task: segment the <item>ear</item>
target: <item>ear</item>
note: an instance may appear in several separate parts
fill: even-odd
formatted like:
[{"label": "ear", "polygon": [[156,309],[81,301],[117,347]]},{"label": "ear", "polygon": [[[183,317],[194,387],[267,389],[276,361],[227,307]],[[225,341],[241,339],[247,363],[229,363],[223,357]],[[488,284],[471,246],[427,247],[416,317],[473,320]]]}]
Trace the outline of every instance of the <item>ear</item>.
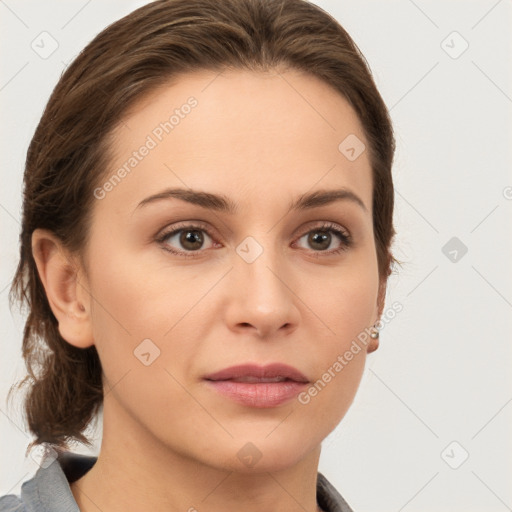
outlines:
[{"label": "ear", "polygon": [[[387,287],[387,283],[386,279],[382,278],[379,283],[379,287],[377,301],[377,317],[374,321],[372,325],[376,323],[380,318],[383,312],[385,301],[386,291]],[[367,348],[367,353],[371,353],[378,349],[379,345],[379,338],[371,338]]]},{"label": "ear", "polygon": [[59,239],[48,230],[36,229],[32,235],[32,253],[52,311],[58,322],[58,328],[62,338],[72,345],[78,348],[86,348],[94,344],[90,312],[91,301],[86,282],[83,277],[83,269],[62,245]]}]

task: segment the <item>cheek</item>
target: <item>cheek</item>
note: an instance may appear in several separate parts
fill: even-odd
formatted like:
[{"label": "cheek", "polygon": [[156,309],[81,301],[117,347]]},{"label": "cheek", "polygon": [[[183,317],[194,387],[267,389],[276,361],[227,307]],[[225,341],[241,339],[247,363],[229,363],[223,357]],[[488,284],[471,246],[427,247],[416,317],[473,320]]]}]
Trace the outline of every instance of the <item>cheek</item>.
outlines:
[{"label": "cheek", "polygon": [[[196,344],[206,336],[198,336],[198,329],[207,329],[208,325],[202,326],[193,320],[196,306],[210,281],[202,285],[190,283],[198,277],[177,267],[173,270],[168,267],[162,267],[162,259],[144,258],[139,252],[114,250],[122,245],[113,238],[101,245],[101,251],[96,251],[97,259],[92,260],[91,291],[93,297],[92,320],[95,343],[108,384],[113,385],[130,372],[130,380],[137,376],[142,384],[148,378],[151,386],[156,389],[157,384],[156,377],[162,381],[162,389],[169,391],[170,375],[162,370],[167,368],[181,383],[191,369],[194,354],[198,348]],[[102,258],[99,254],[109,254],[109,258]],[[155,370],[160,366],[160,374]]]},{"label": "cheek", "polygon": [[336,271],[330,270],[329,279],[316,281],[316,287],[312,281],[308,286],[310,290],[306,302],[319,319],[325,340],[336,340],[329,344],[333,350],[342,350],[346,345],[350,345],[352,339],[372,325],[373,318],[376,311],[378,291],[378,273],[376,257],[372,257],[372,252],[364,250],[353,254]]},{"label": "cheek", "polygon": [[316,383],[304,397],[303,404],[316,402],[319,409],[332,407],[333,420],[337,421],[342,418],[355,396],[365,365],[367,347],[370,341],[369,332],[376,309],[378,289],[378,274],[375,260],[370,257],[360,256],[356,265],[348,265],[341,270],[339,276],[331,279],[328,286],[321,290],[317,288],[307,303],[320,319],[321,331],[315,333],[318,340],[316,355],[319,370],[316,375]]},{"label": "cheek", "polygon": [[[162,278],[162,273],[155,262],[144,256],[148,248],[135,248],[120,236],[116,237],[116,233],[122,231],[122,227],[106,227],[98,223],[95,237],[91,243],[91,287],[93,291],[95,311],[94,325],[99,344],[108,332],[109,339],[113,336],[122,338],[130,337],[134,343],[137,337],[161,336],[162,332],[166,327],[162,324],[166,320],[160,313],[164,307],[171,313],[179,301],[177,294],[172,292],[175,285],[171,285]],[[166,323],[170,324],[172,319],[168,318]]]},{"label": "cheek", "polygon": [[[120,244],[113,237],[101,245],[101,252],[92,250],[90,283],[92,298],[92,324],[94,339],[107,380],[117,381],[129,369],[136,363],[140,363],[133,352],[146,339],[155,340],[159,338],[166,326],[162,325],[162,317],[158,323],[159,311],[156,306],[162,302],[159,300],[161,291],[156,284],[149,282],[147,269],[126,252],[119,251]],[[172,311],[172,304],[169,304],[169,311]],[[106,258],[101,254],[109,254]]]},{"label": "cheek", "polygon": [[348,289],[344,287],[340,290],[332,288],[329,295],[338,300],[329,303],[328,326],[335,334],[327,330],[325,336],[317,337],[318,344],[313,357],[317,362],[315,375],[311,384],[298,398],[299,407],[302,407],[317,429],[322,430],[325,436],[336,427],[348,411],[356,395],[365,368],[367,344],[370,340],[369,333],[364,329],[369,327],[373,310],[373,303],[370,299],[373,295],[373,287],[360,286]]}]

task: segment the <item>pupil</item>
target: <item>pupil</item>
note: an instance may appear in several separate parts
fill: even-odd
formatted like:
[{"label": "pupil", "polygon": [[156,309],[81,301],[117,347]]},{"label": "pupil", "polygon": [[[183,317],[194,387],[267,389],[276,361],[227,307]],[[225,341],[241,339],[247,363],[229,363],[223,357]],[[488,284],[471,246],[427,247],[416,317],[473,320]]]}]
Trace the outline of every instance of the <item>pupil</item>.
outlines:
[{"label": "pupil", "polygon": [[193,247],[195,241],[196,242],[201,242],[202,238],[198,231],[186,231],[185,233],[184,240],[184,244],[182,239],[182,242],[185,247],[189,244],[192,245],[192,249],[196,248],[198,247]]},{"label": "pupil", "polygon": [[[316,232],[319,233],[323,233],[319,235],[318,234],[314,234],[312,237],[314,243],[321,243],[322,241],[324,242],[329,240],[329,236],[327,233],[323,232]],[[327,242],[327,246],[329,245]]]}]

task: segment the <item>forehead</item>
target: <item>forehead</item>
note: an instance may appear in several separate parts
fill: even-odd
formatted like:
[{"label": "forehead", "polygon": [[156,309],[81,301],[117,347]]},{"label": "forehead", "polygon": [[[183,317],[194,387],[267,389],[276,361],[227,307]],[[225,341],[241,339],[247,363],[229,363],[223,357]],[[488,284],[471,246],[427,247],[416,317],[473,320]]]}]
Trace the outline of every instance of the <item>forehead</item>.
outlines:
[{"label": "forehead", "polygon": [[[346,187],[356,191],[371,210],[371,174],[368,145],[358,116],[343,96],[321,80],[299,71],[268,72],[232,71],[215,72],[203,71],[181,75],[143,98],[130,109],[114,131],[111,148],[113,158],[105,179],[121,173],[122,179],[116,179],[102,205],[132,211],[141,199],[164,188],[179,186],[239,196],[261,208],[263,200],[280,200],[287,205],[293,197],[315,188]],[[354,159],[345,150],[352,145],[360,155]]]}]

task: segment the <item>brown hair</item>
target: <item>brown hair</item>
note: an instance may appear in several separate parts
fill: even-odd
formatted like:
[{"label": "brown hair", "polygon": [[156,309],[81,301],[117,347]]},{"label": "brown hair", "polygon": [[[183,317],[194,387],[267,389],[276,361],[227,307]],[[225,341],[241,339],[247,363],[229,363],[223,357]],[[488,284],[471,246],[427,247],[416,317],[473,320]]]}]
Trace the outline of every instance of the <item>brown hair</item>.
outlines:
[{"label": "brown hair", "polygon": [[321,79],[338,91],[354,108],[361,122],[368,142],[373,182],[373,223],[380,279],[387,280],[396,261],[390,249],[395,232],[393,226],[394,194],[391,171],[395,147],[392,125],[385,105],[377,89],[365,58],[347,33],[334,18],[317,6],[302,0],[156,0],[138,9],[109,26],[93,39],[66,70],[53,91],[29,146],[25,165],[22,228],[20,236],[20,258],[10,292],[11,306],[14,299],[28,307],[22,347],[28,374],[19,385],[31,383],[23,405],[29,428],[36,437],[30,446],[46,442],[62,449],[72,439],[91,445],[82,433],[99,410],[103,400],[101,364],[95,347],[79,349],[66,342],[59,334],[58,323],[50,307],[32,255],[31,236],[36,227],[51,230],[72,254],[80,255],[88,240],[94,188],[106,173],[108,162],[109,136],[129,107],[142,97],[182,73],[194,70],[244,69],[262,71],[282,66],[306,72]]}]

